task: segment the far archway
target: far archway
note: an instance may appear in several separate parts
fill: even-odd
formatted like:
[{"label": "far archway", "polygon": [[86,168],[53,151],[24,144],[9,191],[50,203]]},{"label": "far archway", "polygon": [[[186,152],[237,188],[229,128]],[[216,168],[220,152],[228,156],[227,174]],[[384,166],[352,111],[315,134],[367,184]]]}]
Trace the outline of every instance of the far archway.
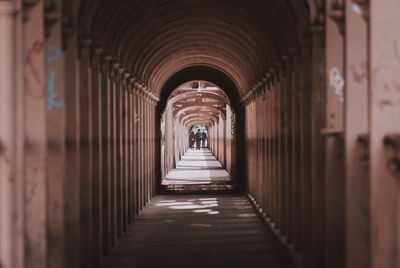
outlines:
[{"label": "far archway", "polygon": [[[238,161],[238,156],[243,148],[241,143],[243,124],[239,95],[235,83],[226,75],[218,70],[207,67],[194,67],[179,72],[167,81],[161,92],[161,98],[158,107],[158,127],[160,127],[159,161],[160,165],[159,181],[160,185],[168,172],[179,166],[179,162],[184,156],[186,150],[190,148],[189,139],[190,129],[203,127],[210,139],[207,143],[207,150],[214,154],[221,163],[222,167],[228,171],[235,183],[235,189],[243,189],[244,183],[242,162]],[[189,80],[193,77],[211,78],[209,80]]]}]

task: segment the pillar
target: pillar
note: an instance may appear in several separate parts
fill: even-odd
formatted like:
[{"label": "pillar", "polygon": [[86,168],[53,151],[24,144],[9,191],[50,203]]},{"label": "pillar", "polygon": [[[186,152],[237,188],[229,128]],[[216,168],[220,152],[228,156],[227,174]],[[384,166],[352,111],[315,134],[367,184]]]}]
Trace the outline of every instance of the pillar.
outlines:
[{"label": "pillar", "polygon": [[45,96],[46,80],[45,64],[44,60],[46,57],[46,47],[44,37],[44,2],[41,1],[34,5],[27,15],[27,19],[24,25],[24,41],[25,45],[24,50],[24,74],[25,82],[24,86],[25,90],[24,99],[24,150],[25,182],[25,225],[30,227],[26,229],[26,240],[25,249],[27,254],[25,265],[28,267],[46,267],[48,255],[47,232],[48,223],[47,212],[47,146],[46,123],[46,100]]},{"label": "pillar", "polygon": [[343,267],[345,263],[345,193],[344,166],[344,80],[343,76],[344,72],[344,64],[343,60],[344,52],[343,47],[344,43],[343,34],[344,13],[342,1],[337,1],[329,0],[327,2],[326,11],[329,16],[326,21],[326,77],[327,81],[326,86],[326,125],[322,132],[325,138],[325,153],[326,157],[325,170],[325,177],[326,219],[325,264],[327,268],[334,267]]},{"label": "pillar", "polygon": [[79,66],[80,78],[80,95],[79,99],[80,107],[80,163],[82,168],[80,170],[80,179],[81,221],[81,267],[87,267],[91,265],[93,256],[92,253],[93,224],[92,195],[92,145],[92,115],[91,76],[92,74],[90,66],[90,45],[91,41],[88,39],[80,39],[80,68]]},{"label": "pillar", "polygon": [[91,144],[92,148],[92,179],[91,183],[92,199],[92,211],[93,215],[92,224],[92,245],[91,245],[93,253],[92,263],[96,265],[100,264],[103,250],[102,247],[102,234],[103,229],[102,224],[102,175],[103,177],[102,168],[102,116],[101,118],[102,99],[101,88],[102,78],[100,70],[101,50],[95,47],[92,47],[91,58],[91,68],[92,72],[91,76],[90,91],[92,104],[91,109],[91,115],[92,140]]},{"label": "pillar", "polygon": [[111,191],[110,195],[111,203],[111,241],[110,246],[116,246],[117,234],[118,219],[117,208],[117,169],[118,165],[117,158],[117,145],[118,147],[117,138],[117,125],[116,121],[117,113],[117,90],[118,90],[116,81],[117,77],[113,66],[113,62],[110,62],[109,70],[110,74],[110,104],[110,144],[110,162],[110,177]]},{"label": "pillar", "polygon": [[370,2],[369,51],[370,60],[369,67],[370,78],[369,101],[368,105],[370,109],[369,118],[370,146],[369,150],[370,160],[370,179],[371,231],[371,268],[386,267],[400,267],[400,212],[399,147],[399,141],[400,127],[399,123],[400,113],[400,93],[399,89],[400,81],[400,59],[399,55],[400,47],[399,42],[400,30],[398,26],[400,22],[398,11],[400,7],[400,2],[393,0],[378,1],[372,0]]},{"label": "pillar", "polygon": [[16,68],[21,67],[17,62],[22,61],[17,56],[20,42],[16,43],[12,41],[21,41],[20,35],[22,34],[18,21],[21,16],[14,1],[2,1],[0,4],[0,31],[1,35],[0,50],[0,130],[0,266],[9,267],[23,267],[25,256],[24,249],[21,245],[22,236],[21,229],[24,217],[23,212],[20,208],[23,203],[23,178],[18,171],[18,162],[21,163],[22,157],[18,152],[23,150],[18,149],[17,140],[21,138],[19,134],[20,130],[17,123],[20,118],[20,114],[23,108],[21,95],[23,94],[21,84],[15,83],[17,81],[16,76],[20,76],[22,70]]},{"label": "pillar", "polygon": [[325,166],[324,141],[321,131],[325,126],[326,122],[325,112],[326,106],[325,73],[324,74],[325,58],[324,48],[325,44],[324,28],[322,20],[322,14],[319,14],[313,22],[311,33],[311,47],[312,51],[311,76],[311,136],[311,208],[313,212],[312,219],[312,249],[313,255],[310,263],[316,267],[323,267],[325,256],[324,244],[325,246],[325,180],[324,182]]},{"label": "pillar", "polygon": [[77,36],[73,35],[70,39],[66,41],[66,48],[64,53],[65,67],[65,98],[65,105],[66,155],[65,167],[66,177],[66,184],[65,194],[66,198],[65,223],[65,237],[67,237],[65,246],[66,254],[66,267],[79,267],[81,254],[80,247],[81,238],[80,229],[81,206],[80,189],[80,115],[80,104],[79,106],[80,90],[79,65],[77,47]]},{"label": "pillar", "polygon": [[345,79],[346,83],[345,100],[345,118],[346,162],[346,263],[347,267],[370,267],[370,229],[369,194],[369,178],[368,169],[366,165],[368,142],[366,138],[368,131],[368,90],[367,92],[368,78],[367,45],[367,23],[362,16],[362,7],[352,1],[346,1],[345,12],[346,22],[345,29],[346,34],[345,43]]},{"label": "pillar", "polygon": [[111,126],[110,105],[112,100],[110,90],[111,90],[111,86],[109,70],[109,57],[103,54],[102,53],[100,61],[101,80],[100,85],[100,107],[101,127],[101,155],[102,177],[101,182],[102,186],[101,190],[102,230],[102,255],[108,255],[111,248],[112,238],[113,233],[111,227],[112,216],[111,201],[112,178],[111,171],[112,169],[111,164]]},{"label": "pillar", "polygon": [[48,249],[49,253],[48,258],[48,267],[63,267],[65,263],[65,219],[65,182],[65,158],[66,160],[65,145],[65,74],[64,65],[65,57],[63,49],[61,21],[58,21],[52,29],[45,46],[46,54],[47,75],[46,90],[46,116],[47,126],[46,130],[47,134],[47,159],[48,163],[47,170],[48,213]]}]

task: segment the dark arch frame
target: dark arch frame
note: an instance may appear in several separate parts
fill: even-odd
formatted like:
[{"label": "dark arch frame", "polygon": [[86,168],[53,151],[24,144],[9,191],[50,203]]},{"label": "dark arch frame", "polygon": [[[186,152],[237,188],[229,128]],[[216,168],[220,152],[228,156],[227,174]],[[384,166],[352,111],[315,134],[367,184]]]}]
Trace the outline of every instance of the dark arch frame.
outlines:
[{"label": "dark arch frame", "polygon": [[241,104],[240,100],[239,89],[236,84],[228,75],[221,71],[217,69],[205,66],[193,66],[181,70],[177,72],[166,81],[161,90],[160,95],[160,100],[157,106],[157,110],[160,114],[163,112],[167,103],[169,97],[174,90],[181,85],[187,82],[195,80],[202,80],[210,82],[216,85],[222,89],[227,95],[231,103],[232,108],[236,112],[238,108],[240,108]]},{"label": "dark arch frame", "polygon": [[245,161],[243,161],[243,156],[245,152],[245,111],[240,99],[239,89],[236,83],[225,73],[215,68],[200,65],[188,67],[177,72],[166,81],[160,91],[160,100],[156,107],[156,118],[155,122],[157,131],[157,158],[156,160],[158,164],[157,175],[157,191],[161,193],[161,128],[161,116],[164,111],[170,95],[176,88],[185,83],[195,80],[201,80],[210,82],[221,88],[227,95],[230,101],[232,109],[236,116],[236,126],[235,128],[236,134],[234,143],[236,148],[236,153],[235,158],[236,168],[233,175],[238,185],[238,191],[243,192],[246,188],[247,183],[246,174],[247,175]]}]

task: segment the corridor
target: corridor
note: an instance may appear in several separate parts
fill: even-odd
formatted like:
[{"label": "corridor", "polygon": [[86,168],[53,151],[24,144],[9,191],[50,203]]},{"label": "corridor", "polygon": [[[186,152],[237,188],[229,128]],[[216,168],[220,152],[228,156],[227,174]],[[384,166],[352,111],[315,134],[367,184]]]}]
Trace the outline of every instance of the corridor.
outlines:
[{"label": "corridor", "polygon": [[131,268],[136,267],[151,268],[168,267],[181,268],[187,267],[196,268],[208,267],[213,268],[222,267],[237,268],[246,267],[259,268],[263,267],[280,268],[292,268],[291,260],[287,252],[279,242],[271,230],[267,229],[255,212],[247,198],[242,195],[164,195],[155,197],[137,218],[133,225],[119,242],[117,246],[104,261],[102,268]]},{"label": "corridor", "polygon": [[52,268],[145,267],[199,267],[400,268],[400,0],[17,0],[0,0],[0,268]]}]

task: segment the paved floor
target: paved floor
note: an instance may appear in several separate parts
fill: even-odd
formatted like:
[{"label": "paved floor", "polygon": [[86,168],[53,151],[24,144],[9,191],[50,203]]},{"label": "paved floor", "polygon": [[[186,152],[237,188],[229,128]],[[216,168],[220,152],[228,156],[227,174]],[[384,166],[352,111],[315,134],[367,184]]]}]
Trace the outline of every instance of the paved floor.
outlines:
[{"label": "paved floor", "polygon": [[207,184],[229,183],[232,179],[228,172],[223,168],[221,164],[211,152],[207,150],[193,150],[189,149],[183,156],[181,161],[178,161],[176,169],[171,170],[163,181],[163,185],[182,184],[182,185]]},{"label": "paved floor", "polygon": [[231,178],[229,174],[226,170],[222,169],[212,170],[195,170],[197,169],[190,170],[177,169],[170,171],[163,183],[164,185],[177,184],[208,184],[215,183],[230,182]]},{"label": "paved floor", "polygon": [[242,195],[168,195],[155,197],[137,218],[134,224],[126,235],[119,241],[119,245],[112,251],[111,255],[105,259],[102,268],[116,267],[121,268],[135,267],[152,268],[185,268],[218,268],[257,268],[261,267],[278,268],[292,268],[290,258],[269,229],[265,227],[246,198]]},{"label": "paved floor", "polygon": [[195,150],[197,149],[188,149],[183,156],[181,160],[177,162],[177,169],[222,169],[222,166],[219,160],[207,149]]},{"label": "paved floor", "polygon": [[[155,197],[149,205],[144,209],[126,235],[120,240],[118,245],[104,261],[103,268],[120,267],[166,268],[170,267],[211,268],[267,267],[274,268],[287,268],[292,267],[289,257],[270,230],[265,227],[255,212],[249,201],[242,195],[223,195],[167,195]],[[227,186],[231,185],[232,178],[217,159],[208,151],[197,151],[189,150],[177,165],[177,169],[172,170],[167,176],[162,184],[167,187],[183,186],[186,190],[188,186],[200,187],[208,186],[213,187],[218,185]]]}]

